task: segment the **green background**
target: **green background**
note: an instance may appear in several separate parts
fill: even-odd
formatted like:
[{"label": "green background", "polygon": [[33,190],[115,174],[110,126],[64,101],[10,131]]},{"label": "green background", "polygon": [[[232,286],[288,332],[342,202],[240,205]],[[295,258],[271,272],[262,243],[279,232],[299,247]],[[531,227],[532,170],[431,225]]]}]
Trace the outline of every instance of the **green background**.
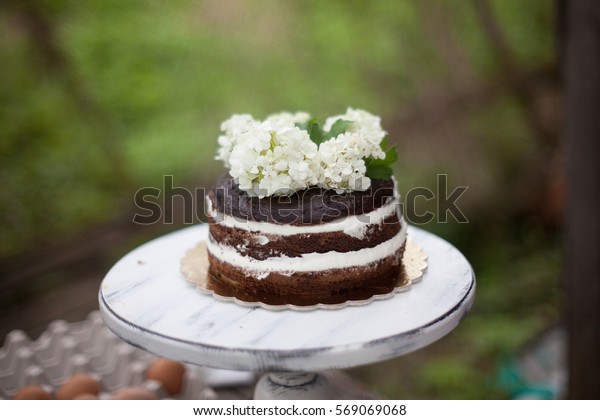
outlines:
[{"label": "green background", "polygon": [[[555,40],[555,11],[550,0],[445,1],[391,0],[367,1],[225,1],[57,0],[4,2],[0,9],[0,262],[10,266],[24,256],[77,242],[88,229],[132,217],[134,192],[146,186],[161,187],[164,175],[173,175],[176,186],[208,187],[225,169],[213,159],[220,123],[234,113],[250,113],[258,118],[284,110],[303,110],[315,115],[339,115],[350,105],[378,114],[400,156],[393,169],[403,195],[415,187],[436,188],[437,174],[448,174],[449,192],[456,186],[470,187],[457,202],[470,223],[432,221],[425,227],[455,244],[470,259],[478,278],[477,300],[471,314],[453,334],[415,355],[350,371],[387,398],[507,398],[515,391],[499,382],[499,370],[542,332],[560,321],[562,260],[560,227],[563,193],[560,91]],[[113,245],[106,261],[98,267],[99,277],[121,253],[161,232],[181,227],[177,225],[148,227]],[[47,290],[64,280],[56,273],[35,279]],[[435,202],[422,200],[414,211],[437,213]],[[26,296],[3,304],[27,304]]]}]

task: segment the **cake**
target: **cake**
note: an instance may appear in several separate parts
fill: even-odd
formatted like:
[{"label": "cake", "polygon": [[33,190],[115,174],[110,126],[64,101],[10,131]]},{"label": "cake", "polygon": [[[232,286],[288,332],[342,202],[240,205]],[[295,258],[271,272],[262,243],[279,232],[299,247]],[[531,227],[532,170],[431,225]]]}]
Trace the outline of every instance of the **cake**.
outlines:
[{"label": "cake", "polygon": [[402,257],[405,245],[407,226],[402,217],[396,183],[389,166],[396,158],[395,148],[387,148],[384,132],[379,125],[379,118],[361,110],[348,109],[345,114],[318,121],[303,113],[270,115],[265,121],[257,121],[248,115],[236,115],[223,123],[218,156],[229,170],[206,195],[206,205],[209,227],[207,246],[211,282],[244,300],[303,305],[340,303],[349,300],[359,300],[391,292],[402,277]]}]

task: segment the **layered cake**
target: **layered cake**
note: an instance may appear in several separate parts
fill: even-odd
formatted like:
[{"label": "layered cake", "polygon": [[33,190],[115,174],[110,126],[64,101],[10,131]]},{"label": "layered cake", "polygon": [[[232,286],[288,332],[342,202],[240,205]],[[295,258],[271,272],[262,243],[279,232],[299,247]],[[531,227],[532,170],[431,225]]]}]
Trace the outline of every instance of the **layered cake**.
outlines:
[{"label": "layered cake", "polygon": [[210,233],[207,245],[211,280],[243,299],[305,305],[363,299],[392,291],[402,276],[402,256],[406,239],[406,224],[402,217],[395,181],[391,174],[390,164],[395,160],[395,150],[385,146],[385,132],[381,129],[378,118],[364,111],[349,109],[346,114],[328,118],[320,121],[302,113],[273,115],[259,122],[247,115],[237,115],[223,123],[218,156],[229,170],[208,193],[206,199]]}]

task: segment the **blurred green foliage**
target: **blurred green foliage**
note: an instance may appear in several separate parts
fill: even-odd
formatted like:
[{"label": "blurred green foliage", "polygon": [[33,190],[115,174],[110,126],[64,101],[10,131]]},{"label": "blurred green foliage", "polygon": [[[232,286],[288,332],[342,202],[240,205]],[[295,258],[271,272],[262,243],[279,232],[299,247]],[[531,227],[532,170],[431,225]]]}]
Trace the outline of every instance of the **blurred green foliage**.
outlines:
[{"label": "blurred green foliage", "polygon": [[[191,185],[207,186],[224,169],[213,160],[220,123],[234,113],[248,112],[260,117],[282,110],[306,110],[317,116],[343,112],[348,105],[379,114],[400,154],[395,170],[402,192],[419,185],[435,188],[437,173],[448,173],[451,184],[471,187],[459,203],[470,224],[430,224],[427,228],[455,243],[472,262],[478,277],[478,295],[473,314],[445,343],[444,351],[414,365],[419,369],[407,375],[415,382],[411,389],[392,371],[371,370],[379,375],[371,383],[387,397],[485,398],[503,396],[487,386],[497,355],[514,351],[559,316],[560,241],[555,229],[544,224],[522,195],[512,195],[512,187],[542,148],[522,102],[506,85],[490,99],[481,100],[490,85],[505,76],[497,51],[486,35],[472,2],[457,0],[424,2],[413,0],[281,2],[273,0],[247,1],[48,0],[7,3],[0,8],[0,235],[0,257],[9,259],[33,247],[61,243],[89,226],[109,221],[131,210],[133,192],[144,186],[160,186],[165,173]],[[504,34],[514,63],[525,73],[555,62],[553,32],[554,9],[548,0],[491,0],[492,13]],[[448,98],[456,96],[463,108],[435,110]],[[434,203],[422,203],[420,209],[436,211]],[[357,374],[369,379],[369,373],[358,369]]]}]

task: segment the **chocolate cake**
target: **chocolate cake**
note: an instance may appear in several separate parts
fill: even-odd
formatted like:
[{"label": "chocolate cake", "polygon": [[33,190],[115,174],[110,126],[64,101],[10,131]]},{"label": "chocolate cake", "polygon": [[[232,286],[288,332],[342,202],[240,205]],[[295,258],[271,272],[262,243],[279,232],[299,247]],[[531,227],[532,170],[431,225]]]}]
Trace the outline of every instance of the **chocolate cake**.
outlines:
[{"label": "chocolate cake", "polygon": [[381,127],[379,118],[365,111],[348,108],[345,114],[322,119],[312,118],[306,113],[279,113],[260,121],[247,114],[235,115],[222,124],[217,157],[229,170],[206,196],[210,234],[207,246],[211,280],[216,288],[226,288],[228,295],[232,294],[244,300],[305,305],[360,300],[392,291],[402,273],[402,257],[406,239],[406,225],[402,217],[391,166],[396,159],[396,149],[387,145],[387,134]]},{"label": "chocolate cake", "polygon": [[210,265],[209,271],[214,280],[247,298],[297,304],[336,303],[351,299],[364,299],[376,294],[388,293],[394,288],[402,269],[401,261],[406,238],[406,225],[399,211],[398,198],[393,180],[374,180],[369,190],[336,195],[334,190],[313,187],[287,197],[252,197],[240,190],[231,177],[226,174],[207,195],[210,237],[207,245]]}]

